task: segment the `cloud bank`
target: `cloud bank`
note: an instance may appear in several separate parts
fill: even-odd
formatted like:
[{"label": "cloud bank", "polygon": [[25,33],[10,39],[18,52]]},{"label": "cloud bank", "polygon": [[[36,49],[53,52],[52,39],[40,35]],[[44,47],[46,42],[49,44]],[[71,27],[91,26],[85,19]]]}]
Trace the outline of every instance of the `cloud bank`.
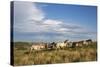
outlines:
[{"label": "cloud bank", "polygon": [[14,2],[14,31],[18,33],[20,33],[29,34],[29,33],[33,34],[32,36],[38,39],[45,39],[45,37],[48,37],[48,40],[53,34],[53,38],[56,39],[66,39],[67,37],[71,38],[69,37],[76,37],[77,39],[77,35],[79,38],[79,36],[83,37],[81,36],[86,37],[90,37],[95,34],[95,32],[89,31],[85,29],[85,28],[80,25],[71,24],[68,22],[66,22],[60,21],[56,19],[54,19],[48,18],[47,20],[44,12],[41,8],[38,8],[36,4],[31,2]]}]

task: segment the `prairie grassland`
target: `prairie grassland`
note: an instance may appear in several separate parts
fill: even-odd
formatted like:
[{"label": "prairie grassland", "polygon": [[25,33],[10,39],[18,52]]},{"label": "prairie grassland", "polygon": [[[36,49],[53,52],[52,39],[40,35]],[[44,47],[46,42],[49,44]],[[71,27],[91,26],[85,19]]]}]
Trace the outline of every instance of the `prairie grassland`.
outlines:
[{"label": "prairie grassland", "polygon": [[36,51],[32,50],[34,51],[30,54],[29,53],[29,47],[32,46],[27,43],[22,44],[24,43],[18,43],[14,44],[14,64],[15,66],[24,65],[30,65],[35,64],[33,65],[42,64],[49,64],[62,63],[66,63],[77,62],[81,62],[96,61],[97,59],[97,44],[96,42],[88,46],[78,47],[72,48],[68,48],[56,50],[46,50]]}]

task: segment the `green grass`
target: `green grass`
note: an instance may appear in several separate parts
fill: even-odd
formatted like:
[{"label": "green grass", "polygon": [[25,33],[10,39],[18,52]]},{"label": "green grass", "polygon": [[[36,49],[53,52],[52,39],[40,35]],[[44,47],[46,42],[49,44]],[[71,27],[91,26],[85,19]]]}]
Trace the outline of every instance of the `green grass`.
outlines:
[{"label": "green grass", "polygon": [[[32,50],[34,51],[30,54],[29,53],[29,47],[32,46],[27,43],[27,46],[26,44],[24,45],[22,42],[19,46],[19,43],[16,44],[15,42],[16,47],[15,45],[14,48],[14,65],[18,65],[16,66],[23,65],[27,65],[36,64],[34,65],[41,64],[49,64],[62,63],[66,63],[77,62],[81,62],[96,61],[97,59],[97,45],[96,43],[90,44],[92,45],[87,46],[72,48],[68,48],[57,50],[48,50],[36,51]],[[23,44],[23,46],[21,45]]]}]

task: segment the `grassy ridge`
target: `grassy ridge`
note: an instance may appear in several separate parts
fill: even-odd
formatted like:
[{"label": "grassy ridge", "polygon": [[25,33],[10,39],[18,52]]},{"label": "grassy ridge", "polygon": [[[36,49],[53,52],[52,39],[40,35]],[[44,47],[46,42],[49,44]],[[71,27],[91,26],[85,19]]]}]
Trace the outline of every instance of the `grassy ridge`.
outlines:
[{"label": "grassy ridge", "polygon": [[68,48],[57,50],[48,50],[36,51],[32,50],[34,51],[29,55],[28,51],[29,53],[29,47],[31,46],[28,42],[27,45],[24,43],[15,43],[14,50],[14,65],[24,65],[39,64],[50,64],[59,63],[63,63],[78,62],[92,61],[96,61],[97,59],[97,45],[96,43],[90,44],[92,45],[87,46],[72,48]]}]

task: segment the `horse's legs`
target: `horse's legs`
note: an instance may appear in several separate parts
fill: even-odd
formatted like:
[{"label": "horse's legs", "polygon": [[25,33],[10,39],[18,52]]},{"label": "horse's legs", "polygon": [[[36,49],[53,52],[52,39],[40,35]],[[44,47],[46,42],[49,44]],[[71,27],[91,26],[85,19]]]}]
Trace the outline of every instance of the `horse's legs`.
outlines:
[{"label": "horse's legs", "polygon": [[29,56],[32,52],[33,48],[31,47],[29,50]]}]

